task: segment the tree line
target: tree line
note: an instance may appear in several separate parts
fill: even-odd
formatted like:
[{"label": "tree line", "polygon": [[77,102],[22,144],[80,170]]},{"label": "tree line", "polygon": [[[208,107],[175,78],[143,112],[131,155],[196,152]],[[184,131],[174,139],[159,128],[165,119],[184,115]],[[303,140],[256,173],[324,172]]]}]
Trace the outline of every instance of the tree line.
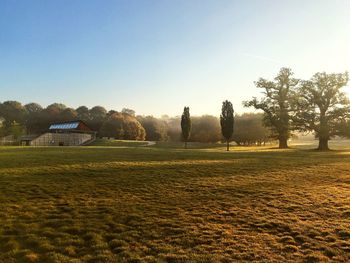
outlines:
[{"label": "tree line", "polygon": [[[281,149],[288,148],[288,139],[296,132],[312,132],[319,141],[318,150],[329,150],[328,141],[335,136],[346,137],[350,137],[350,100],[342,90],[347,84],[349,80],[348,72],[336,74],[317,73],[309,80],[294,79],[292,70],[288,68],[282,68],[273,81],[261,78],[255,83],[256,87],[263,90],[261,100],[255,97],[248,101],[243,102],[243,106],[250,107],[263,111],[263,122],[265,127],[269,128],[269,137],[277,139]],[[220,120],[222,135],[225,139],[227,143],[227,150],[229,150],[229,141],[238,135],[234,133],[234,117],[232,103],[224,100]],[[185,107],[181,124],[183,137],[185,145],[190,133],[191,127],[189,108]]]},{"label": "tree line", "polygon": [[[108,111],[103,106],[96,106],[89,109],[87,106],[81,106],[75,109],[68,107],[60,103],[54,103],[44,108],[36,103],[31,103],[23,105],[19,102],[15,101],[6,101],[0,104],[0,137],[8,135],[12,135],[17,138],[23,135],[38,135],[47,132],[49,125],[56,122],[64,122],[76,120],[83,120],[92,130],[97,131],[97,136],[110,138],[134,140],[165,141],[181,141],[181,117],[170,117],[165,115],[159,118],[152,116],[135,115],[135,111],[126,108],[119,111],[112,110]],[[240,145],[252,145],[261,144],[269,140],[269,130],[262,124],[263,114],[246,113],[244,114],[235,116],[235,133],[231,139]],[[221,141],[223,138],[221,134],[220,121],[219,117],[208,115],[191,117],[192,123],[191,128],[191,132],[187,140],[192,142],[213,143]]]},{"label": "tree line", "polygon": [[90,109],[84,105],[75,109],[67,107],[60,103],[54,103],[44,108],[35,102],[24,105],[16,101],[6,101],[0,104],[0,136],[13,135],[17,137],[24,134],[40,134],[46,132],[51,123],[78,120],[83,120],[96,132],[98,136],[118,139],[164,141],[184,141],[186,148],[189,141],[200,142],[212,142],[225,141],[229,150],[229,143],[233,141],[240,145],[261,145],[270,140],[278,140],[280,148],[287,148],[289,139],[296,133],[303,132],[313,133],[319,141],[318,150],[329,150],[328,141],[335,136],[350,137],[350,101],[342,89],[347,85],[349,78],[348,73],[330,74],[324,72],[315,74],[310,80],[303,80],[295,78],[291,69],[283,67],[272,81],[262,78],[255,82],[256,87],[262,90],[261,98],[254,97],[250,100],[242,102],[245,107],[251,107],[261,111],[263,113],[247,113],[235,116],[231,101],[223,101],[220,118],[209,115],[191,117],[189,107],[185,107],[182,116],[176,117],[163,116],[159,118],[148,116],[136,115],[134,110],[124,108],[120,111],[111,110],[107,111],[103,106],[95,106]]}]

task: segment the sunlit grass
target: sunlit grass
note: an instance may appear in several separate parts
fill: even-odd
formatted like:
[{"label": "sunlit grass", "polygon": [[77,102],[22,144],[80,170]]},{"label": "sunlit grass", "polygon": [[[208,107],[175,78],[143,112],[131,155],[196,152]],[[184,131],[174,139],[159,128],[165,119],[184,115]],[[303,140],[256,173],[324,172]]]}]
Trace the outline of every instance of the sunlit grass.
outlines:
[{"label": "sunlit grass", "polygon": [[140,146],[147,145],[147,142],[142,141],[128,140],[123,140],[105,139],[96,139],[94,142],[89,145],[90,146],[96,146],[121,147],[125,147]]},{"label": "sunlit grass", "polygon": [[8,147],[0,148],[0,262],[197,262],[267,261],[284,262],[324,262],[328,261],[345,262],[350,260],[350,154],[345,150],[322,153],[309,150],[301,150],[296,146],[284,151],[263,147],[233,147],[233,151],[227,153],[221,145],[202,149],[198,143],[196,149],[184,150],[181,144],[164,147],[160,144],[152,147],[59,147],[34,148]]}]

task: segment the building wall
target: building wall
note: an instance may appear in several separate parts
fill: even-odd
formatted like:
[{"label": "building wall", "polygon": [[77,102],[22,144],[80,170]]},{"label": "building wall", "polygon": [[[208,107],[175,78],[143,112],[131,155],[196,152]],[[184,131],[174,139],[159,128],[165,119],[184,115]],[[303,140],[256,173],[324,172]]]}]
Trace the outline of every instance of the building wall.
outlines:
[{"label": "building wall", "polygon": [[79,125],[77,129],[81,131],[85,131],[90,132],[92,131],[85,123],[80,121]]},{"label": "building wall", "polygon": [[93,139],[93,135],[89,134],[81,133],[46,133],[31,141],[30,144],[32,146],[77,146],[82,144],[92,139]]},{"label": "building wall", "polygon": [[13,135],[10,135],[0,138],[0,145],[7,145],[5,146],[14,145],[18,145],[18,141],[15,139]]}]

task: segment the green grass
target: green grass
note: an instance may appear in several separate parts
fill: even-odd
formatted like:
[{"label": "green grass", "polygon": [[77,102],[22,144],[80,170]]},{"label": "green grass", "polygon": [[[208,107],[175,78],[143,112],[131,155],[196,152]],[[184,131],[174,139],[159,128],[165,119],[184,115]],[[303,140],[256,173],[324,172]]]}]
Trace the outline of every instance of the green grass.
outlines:
[{"label": "green grass", "polygon": [[124,140],[119,140],[109,139],[111,140],[105,139],[97,139],[88,146],[94,146],[113,147],[134,147],[143,146],[147,145],[147,142],[142,141]]},{"label": "green grass", "polygon": [[174,145],[167,147],[157,145],[153,147],[55,147],[36,148],[0,147],[0,262],[228,262],[236,261],[289,262],[345,262],[350,260],[350,148],[322,154],[311,150],[292,149],[280,151],[263,147],[234,147],[232,152],[225,152],[223,147],[185,150]]}]

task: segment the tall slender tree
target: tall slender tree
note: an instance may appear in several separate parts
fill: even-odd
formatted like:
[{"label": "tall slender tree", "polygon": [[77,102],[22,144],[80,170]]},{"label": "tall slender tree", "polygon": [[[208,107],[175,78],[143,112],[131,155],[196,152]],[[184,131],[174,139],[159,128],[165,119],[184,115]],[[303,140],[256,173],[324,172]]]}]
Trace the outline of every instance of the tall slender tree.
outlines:
[{"label": "tall slender tree", "polygon": [[347,85],[349,78],[349,76],[347,72],[339,74],[329,74],[322,72],[324,73],[316,73],[310,81],[303,81],[299,89],[299,95],[297,103],[298,107],[298,111],[296,115],[296,123],[301,131],[309,131],[314,132],[319,141],[318,150],[329,150],[328,141],[333,137],[337,135],[342,136],[350,136],[343,128],[344,123],[347,123],[350,117],[350,102],[347,96],[341,89]]},{"label": "tall slender tree", "polygon": [[182,136],[183,140],[185,143],[185,149],[187,149],[187,143],[190,136],[191,130],[192,125],[191,120],[189,109],[189,107],[184,107],[184,110],[181,118],[181,122]]},{"label": "tall slender tree", "polygon": [[256,87],[264,90],[263,95],[265,96],[260,100],[254,97],[252,100],[244,102],[244,106],[262,110],[264,113],[264,119],[263,119],[265,126],[270,128],[273,134],[276,134],[275,138],[279,140],[279,148],[288,148],[287,142],[290,137],[293,130],[294,129],[292,119],[294,113],[293,104],[295,97],[295,90],[299,82],[299,80],[292,77],[293,75],[291,69],[286,68],[282,68],[273,81],[269,81],[262,78],[255,83]]},{"label": "tall slender tree", "polygon": [[229,151],[229,147],[230,139],[232,138],[234,127],[234,112],[232,104],[230,101],[227,100],[223,102],[222,107],[222,112],[220,118],[221,129],[223,137],[226,139],[227,147],[227,151]]}]

